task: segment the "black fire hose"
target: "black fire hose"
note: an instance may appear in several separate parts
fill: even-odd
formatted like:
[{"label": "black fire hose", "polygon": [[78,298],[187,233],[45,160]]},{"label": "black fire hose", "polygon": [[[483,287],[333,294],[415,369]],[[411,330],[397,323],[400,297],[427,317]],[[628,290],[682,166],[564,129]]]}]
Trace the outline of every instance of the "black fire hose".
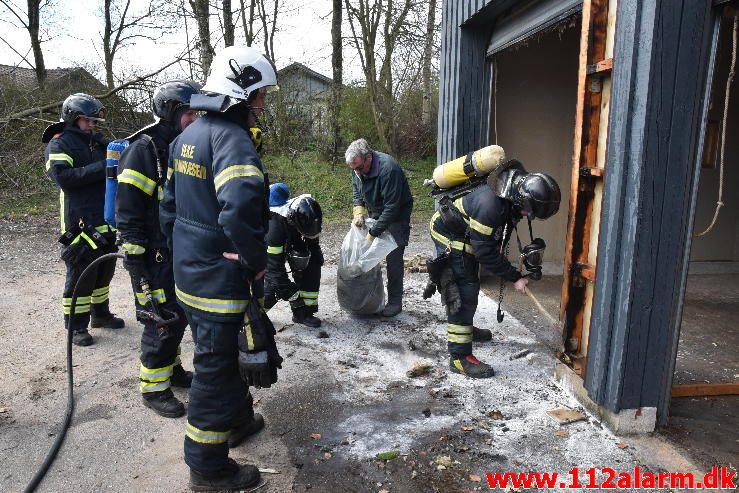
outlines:
[{"label": "black fire hose", "polygon": [[119,253],[110,253],[101,256],[93,261],[89,266],[85,268],[75,286],[73,292],[70,313],[67,324],[67,344],[66,348],[67,380],[68,387],[67,392],[67,405],[64,420],[55,440],[44,461],[24,491],[24,493],[30,493],[35,491],[45,476],[56,457],[59,450],[63,442],[70,424],[74,409],[73,378],[72,355],[72,342],[73,334],[71,330],[71,322],[75,314],[75,310],[79,285],[89,274],[92,268],[104,261],[114,258],[123,258],[123,254]]}]

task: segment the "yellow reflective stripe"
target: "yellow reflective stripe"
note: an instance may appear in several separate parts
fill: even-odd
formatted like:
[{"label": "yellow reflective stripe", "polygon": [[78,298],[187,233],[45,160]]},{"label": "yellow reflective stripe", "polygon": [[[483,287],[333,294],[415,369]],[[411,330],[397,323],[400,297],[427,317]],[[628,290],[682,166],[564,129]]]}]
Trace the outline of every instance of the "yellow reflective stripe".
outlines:
[{"label": "yellow reflective stripe", "polygon": [[448,331],[453,331],[456,333],[467,333],[472,334],[473,330],[473,326],[469,325],[460,325],[448,323]]},{"label": "yellow reflective stripe", "polygon": [[172,176],[174,172],[174,170],[172,167],[168,167],[167,169],[167,173],[166,175],[168,181]]},{"label": "yellow reflective stripe", "polygon": [[163,189],[161,186],[157,186],[157,198],[160,202],[163,198]]},{"label": "yellow reflective stripe", "polygon": [[81,232],[71,243],[71,244],[75,244],[81,240],[79,239],[84,239],[90,246],[94,251],[98,248],[95,242],[84,232]]},{"label": "yellow reflective stripe", "polygon": [[[151,291],[152,297],[154,301],[160,304],[166,303],[167,299],[165,294],[164,289],[157,289]],[[145,294],[142,292],[137,292],[135,293],[138,304],[145,305],[147,301]]]},{"label": "yellow reflective stripe", "polygon": [[253,339],[253,335],[251,330],[251,326],[247,325],[244,330],[245,330],[245,336],[247,344],[247,349],[250,351],[254,350],[255,347]]},{"label": "yellow reflective stripe", "polygon": [[454,207],[456,208],[466,216],[468,216],[464,208],[463,201],[464,197],[456,198],[453,202]]},{"label": "yellow reflective stripe", "polygon": [[109,293],[110,288],[109,286],[105,286],[103,287],[97,288],[93,290],[92,294],[93,296],[98,295],[106,294]]},{"label": "yellow reflective stripe", "polygon": [[318,300],[316,299],[305,298],[304,301],[304,305],[307,306],[318,306]]},{"label": "yellow reflective stripe", "polygon": [[95,289],[92,293],[91,300],[92,304],[99,304],[108,301],[109,297],[109,285],[104,287]]},{"label": "yellow reflective stripe", "polygon": [[145,380],[151,382],[163,382],[168,380],[173,373],[173,369],[174,365],[170,365],[160,368],[150,369],[141,364],[140,367],[140,379]]},{"label": "yellow reflective stripe", "polygon": [[170,388],[172,384],[168,378],[165,382],[153,382],[139,381],[139,388],[141,393],[161,392]]},{"label": "yellow reflective stripe", "polygon": [[60,227],[62,234],[66,232],[65,223],[64,219],[65,211],[64,203],[65,203],[63,190],[60,189],[59,197],[60,207],[60,221],[61,225]]},{"label": "yellow reflective stripe", "polygon": [[125,183],[133,186],[139,189],[147,195],[152,196],[157,186],[156,182],[150,179],[146,176],[134,170],[126,168],[117,178],[119,183]]},{"label": "yellow reflective stripe", "polygon": [[145,251],[145,247],[142,246],[137,244],[129,243],[123,243],[122,245],[122,249],[123,249],[125,253],[137,255],[143,254]]},{"label": "yellow reflective stripe", "polygon": [[73,158],[69,155],[65,153],[50,153],[48,159],[46,163],[46,168],[47,172],[50,169],[52,161],[65,161],[70,165],[68,166],[73,166]]},{"label": "yellow reflective stripe", "polygon": [[472,335],[462,335],[448,334],[447,337],[448,342],[460,344],[465,344],[473,342]]},{"label": "yellow reflective stripe", "polygon": [[96,226],[95,228],[97,232],[104,233],[113,232],[117,230],[111,226],[106,224],[107,225]]},{"label": "yellow reflective stripe", "polygon": [[267,249],[267,253],[269,254],[273,254],[275,255],[284,253],[284,246],[268,246]]},{"label": "yellow reflective stripe", "polygon": [[261,170],[253,165],[233,165],[226,168],[217,174],[214,179],[215,190],[217,191],[227,182],[232,179],[242,177],[257,176],[263,180],[264,176]]},{"label": "yellow reflective stripe", "polygon": [[460,360],[459,359],[455,359],[454,361],[453,359],[453,364],[462,374],[466,375],[466,372],[465,372]]},{"label": "yellow reflective stripe", "polygon": [[314,292],[303,291],[299,291],[301,297],[302,296],[304,298],[318,298],[319,294],[319,292],[318,291]]},{"label": "yellow reflective stripe", "polygon": [[199,443],[210,444],[219,444],[226,443],[230,434],[230,431],[223,432],[202,430],[193,426],[188,422],[186,425],[186,436],[192,440]]},{"label": "yellow reflective stripe", "polygon": [[[88,296],[84,297],[78,297],[75,308],[75,314],[85,313],[89,313],[90,309],[91,297]],[[72,298],[63,298],[63,313],[68,316],[71,312]]]},{"label": "yellow reflective stripe", "polygon": [[447,334],[448,342],[463,344],[470,343],[472,342],[473,327],[470,325],[461,325],[448,323]]},{"label": "yellow reflective stripe", "polygon": [[451,240],[439,233],[432,227],[430,231],[431,237],[444,245],[456,250],[463,251],[471,254],[474,253],[473,247],[469,244],[457,241]]},{"label": "yellow reflective stripe", "polygon": [[184,292],[175,285],[176,294],[179,299],[184,303],[194,308],[204,311],[216,313],[242,313],[246,310],[247,300],[239,300],[217,299],[199,297]]},{"label": "yellow reflective stripe", "polygon": [[469,224],[472,229],[482,234],[487,235],[492,235],[493,228],[486,225],[478,221],[471,217],[469,219]]}]

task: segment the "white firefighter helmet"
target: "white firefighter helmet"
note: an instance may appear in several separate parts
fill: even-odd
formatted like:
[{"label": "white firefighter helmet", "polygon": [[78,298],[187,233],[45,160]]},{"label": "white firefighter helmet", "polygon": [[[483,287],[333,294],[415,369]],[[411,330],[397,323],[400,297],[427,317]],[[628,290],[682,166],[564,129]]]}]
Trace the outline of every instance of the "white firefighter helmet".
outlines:
[{"label": "white firefighter helmet", "polygon": [[245,101],[260,88],[270,89],[277,89],[277,77],[275,67],[272,61],[255,48],[244,46],[229,46],[218,53],[213,59],[203,92],[219,94],[235,99]]}]

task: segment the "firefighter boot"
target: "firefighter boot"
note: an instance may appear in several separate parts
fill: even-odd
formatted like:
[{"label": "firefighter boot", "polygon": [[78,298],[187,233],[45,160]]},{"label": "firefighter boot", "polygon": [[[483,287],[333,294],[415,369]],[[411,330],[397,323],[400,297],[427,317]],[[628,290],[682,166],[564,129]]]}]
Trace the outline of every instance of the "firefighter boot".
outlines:
[{"label": "firefighter boot", "polygon": [[96,306],[93,306],[91,317],[91,328],[100,328],[119,329],[125,326],[124,320],[110,313],[107,303]]},{"label": "firefighter boot", "polygon": [[300,307],[293,310],[292,322],[302,324],[314,328],[319,328],[322,323],[320,319],[307,310],[307,307]]},{"label": "firefighter boot", "polygon": [[473,378],[489,378],[495,375],[492,367],[486,364],[481,362],[471,354],[464,356],[450,356],[450,367],[452,371]]},{"label": "firefighter boot", "polygon": [[492,332],[488,329],[482,329],[473,326],[473,342],[487,342],[492,340]]},{"label": "firefighter boot", "polygon": [[264,426],[264,420],[262,415],[258,413],[254,413],[253,418],[250,420],[235,425],[231,431],[228,441],[229,448],[234,448],[240,445],[245,439],[261,430]]},{"label": "firefighter boot", "polygon": [[232,459],[228,459],[228,465],[219,470],[211,472],[200,472],[191,468],[189,486],[192,491],[239,491],[247,489],[257,485],[260,480],[260,474],[257,467],[249,464],[239,465]]},{"label": "firefighter boot", "polygon": [[173,418],[182,417],[185,413],[185,407],[183,403],[176,398],[170,389],[162,391],[141,394],[145,406],[153,410],[162,417]]},{"label": "firefighter boot", "polygon": [[93,338],[86,329],[77,330],[73,331],[72,341],[74,345],[81,346],[89,346],[93,344]]},{"label": "firefighter boot", "polygon": [[181,364],[174,366],[173,373],[170,378],[170,382],[173,387],[184,388],[190,388],[192,381],[193,377],[193,373],[184,369]]}]

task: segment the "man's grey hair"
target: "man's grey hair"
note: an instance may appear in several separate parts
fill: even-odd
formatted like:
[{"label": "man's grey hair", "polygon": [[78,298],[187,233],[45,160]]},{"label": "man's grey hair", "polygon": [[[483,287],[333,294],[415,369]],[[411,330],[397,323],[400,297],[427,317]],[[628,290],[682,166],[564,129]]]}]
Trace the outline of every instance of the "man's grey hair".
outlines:
[{"label": "man's grey hair", "polygon": [[371,148],[369,146],[367,142],[363,137],[352,142],[348,147],[345,153],[345,159],[347,164],[349,164],[357,157],[361,157],[363,158],[371,152]]}]

